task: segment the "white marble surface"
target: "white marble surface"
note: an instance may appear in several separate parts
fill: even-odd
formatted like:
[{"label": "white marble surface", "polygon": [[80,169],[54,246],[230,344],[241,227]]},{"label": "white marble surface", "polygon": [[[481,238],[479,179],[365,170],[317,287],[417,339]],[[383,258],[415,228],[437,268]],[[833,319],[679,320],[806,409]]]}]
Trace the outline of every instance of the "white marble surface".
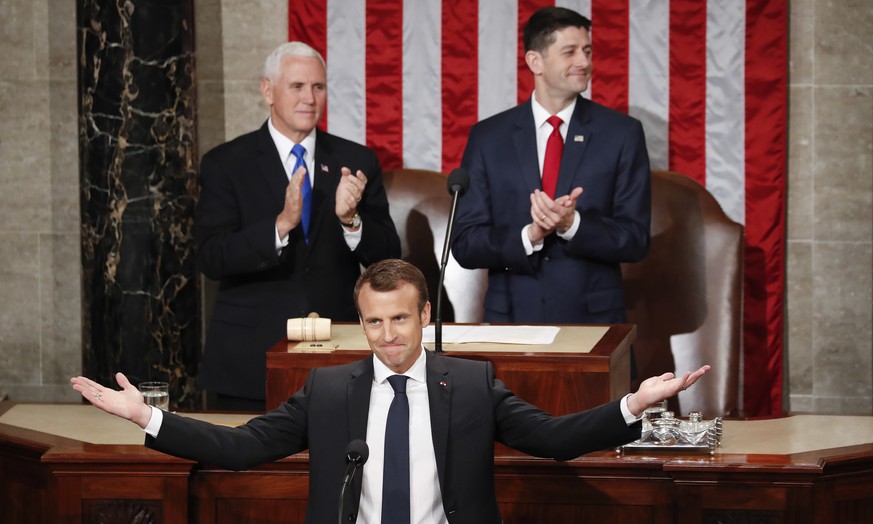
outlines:
[{"label": "white marble surface", "polygon": [[[792,454],[810,451],[873,443],[873,416],[799,415],[780,419],[749,421],[725,421],[722,447],[718,449],[718,454]],[[0,416],[0,423],[48,433],[95,444],[143,444],[145,434],[134,424],[108,414],[90,405],[38,404],[18,404]],[[187,414],[183,415],[233,427],[244,423],[252,416],[242,414]]]},{"label": "white marble surface", "polygon": [[[19,404],[14,406],[0,417],[0,423],[55,435],[94,444],[130,444],[135,445],[144,443],[145,433],[135,424],[105,412],[91,405],[45,404]],[[252,416],[241,414],[185,414],[191,417],[209,421],[218,424],[232,426],[244,424]]]},{"label": "white marble surface", "polygon": [[718,452],[722,454],[791,454],[817,450],[873,443],[873,417],[867,416],[798,415],[779,419],[747,421],[724,421],[723,443]]}]

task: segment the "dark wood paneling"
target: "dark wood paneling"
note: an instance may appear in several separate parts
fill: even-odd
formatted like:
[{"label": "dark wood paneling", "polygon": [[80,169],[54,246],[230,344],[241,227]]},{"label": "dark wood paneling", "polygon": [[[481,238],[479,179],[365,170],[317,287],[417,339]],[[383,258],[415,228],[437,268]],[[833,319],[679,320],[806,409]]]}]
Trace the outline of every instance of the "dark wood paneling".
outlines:
[{"label": "dark wood paneling", "polygon": [[[497,376],[518,396],[557,416],[591,408],[629,394],[630,379],[629,348],[635,333],[632,325],[612,325],[589,353],[564,353],[548,352],[548,346],[532,346],[530,352],[447,352],[449,356],[492,362]],[[369,351],[335,351],[327,353],[288,353],[295,344],[282,341],[267,352],[266,406],[268,410],[277,407],[292,394],[303,386],[310,369],[348,363],[370,355]]]},{"label": "dark wood paneling", "polygon": [[[592,453],[565,463],[539,459],[498,448],[495,464],[497,499],[507,524],[535,522],[732,523],[802,523],[817,524],[873,522],[873,443],[856,446],[785,455],[693,455]],[[308,458],[305,453],[245,472],[231,472],[176,459],[139,446],[95,445],[0,424],[0,523],[40,523],[122,522],[126,519],[168,523],[303,523],[305,516],[308,486]]]}]

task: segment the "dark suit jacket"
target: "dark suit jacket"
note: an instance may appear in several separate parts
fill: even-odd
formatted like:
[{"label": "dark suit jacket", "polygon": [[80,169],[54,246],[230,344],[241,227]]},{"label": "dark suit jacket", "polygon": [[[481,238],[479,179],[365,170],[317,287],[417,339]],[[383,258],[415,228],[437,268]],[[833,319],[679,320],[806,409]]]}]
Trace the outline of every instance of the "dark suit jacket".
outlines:
[{"label": "dark suit jacket", "polygon": [[469,190],[459,201],[452,247],[453,255],[463,267],[489,269],[488,288],[485,299],[485,321],[508,323],[618,323],[626,321],[620,263],[640,260],[648,251],[651,211],[650,168],[641,124],[635,119],[579,97],[568,128],[555,195],[565,195],[580,185],[584,191],[576,202],[581,222],[575,237],[569,242],[554,235],[547,237],[542,250],[526,257],[521,238],[521,229],[531,222],[529,194],[542,187],[537,157],[536,137],[530,101],[478,123],[471,129],[462,164],[469,171],[471,183]]},{"label": "dark suit jacket", "polygon": [[[491,363],[441,356],[427,352],[427,383],[433,442],[444,509],[450,522],[477,524],[500,522],[494,487],[493,442],[498,441],[531,455],[565,460],[596,450],[610,448],[640,438],[641,422],[627,427],[617,401],[582,413],[554,417],[515,396],[500,380],[495,380]],[[345,469],[345,449],[352,439],[366,439],[368,407],[374,373],[372,357],[345,365],[312,370],[304,387],[278,408],[238,428],[221,427],[167,413],[157,439],[146,437],[147,446],[173,455],[236,470],[276,460],[308,448],[310,457],[310,484],[307,523],[335,522],[338,512],[338,498]],[[355,513],[362,488],[359,475],[349,502]]]},{"label": "dark suit jacket", "polygon": [[[379,162],[371,149],[317,130],[313,200],[309,244],[304,243],[301,225],[291,231],[289,245],[278,255],[275,248],[275,219],[282,209],[288,180],[266,124],[259,129],[215,148],[203,156],[200,174],[200,194],[195,221],[195,236],[199,269],[207,277],[220,282],[214,309],[208,329],[200,381],[207,390],[244,398],[265,399],[265,351],[286,337],[286,320],[315,312],[334,321],[356,321],[357,315],[353,300],[353,289],[361,267],[385,258],[400,257],[400,242],[390,215]],[[363,171],[369,180],[358,209],[363,224],[362,239],[353,253],[344,241],[342,227],[335,214],[335,192],[341,176],[341,166]]]}]

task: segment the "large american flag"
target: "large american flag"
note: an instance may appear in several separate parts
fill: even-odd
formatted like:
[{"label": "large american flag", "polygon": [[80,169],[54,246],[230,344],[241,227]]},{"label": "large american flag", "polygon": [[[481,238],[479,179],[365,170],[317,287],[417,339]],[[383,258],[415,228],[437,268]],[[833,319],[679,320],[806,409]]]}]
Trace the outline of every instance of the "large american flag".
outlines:
[{"label": "large american flag", "polygon": [[[787,0],[559,0],[553,3],[578,11],[592,20],[593,78],[585,97],[637,117],[644,125],[652,167],[680,172],[705,185],[732,219],[746,226],[743,341],[743,395],[746,416],[761,416],[781,413],[782,374],[787,95]],[[471,124],[528,99],[534,86],[523,59],[521,27],[535,10],[553,2],[526,0],[289,0],[289,40],[303,40],[322,52],[328,63],[328,113],[322,126],[333,133],[372,147],[386,169],[405,167],[448,172],[458,166]]]}]

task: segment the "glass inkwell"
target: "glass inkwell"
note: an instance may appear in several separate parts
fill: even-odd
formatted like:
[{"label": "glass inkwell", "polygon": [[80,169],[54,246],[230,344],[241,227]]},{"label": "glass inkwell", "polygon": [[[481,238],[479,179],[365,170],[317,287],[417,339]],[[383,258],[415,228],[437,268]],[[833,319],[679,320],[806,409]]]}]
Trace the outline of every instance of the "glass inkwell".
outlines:
[{"label": "glass inkwell", "polygon": [[642,430],[640,439],[617,449],[619,453],[626,451],[661,451],[708,452],[713,455],[717,447],[721,444],[722,432],[722,417],[717,417],[710,420],[705,420],[700,411],[691,411],[687,419],[677,418],[674,412],[667,410],[666,401],[651,407],[644,412],[642,418]]}]

